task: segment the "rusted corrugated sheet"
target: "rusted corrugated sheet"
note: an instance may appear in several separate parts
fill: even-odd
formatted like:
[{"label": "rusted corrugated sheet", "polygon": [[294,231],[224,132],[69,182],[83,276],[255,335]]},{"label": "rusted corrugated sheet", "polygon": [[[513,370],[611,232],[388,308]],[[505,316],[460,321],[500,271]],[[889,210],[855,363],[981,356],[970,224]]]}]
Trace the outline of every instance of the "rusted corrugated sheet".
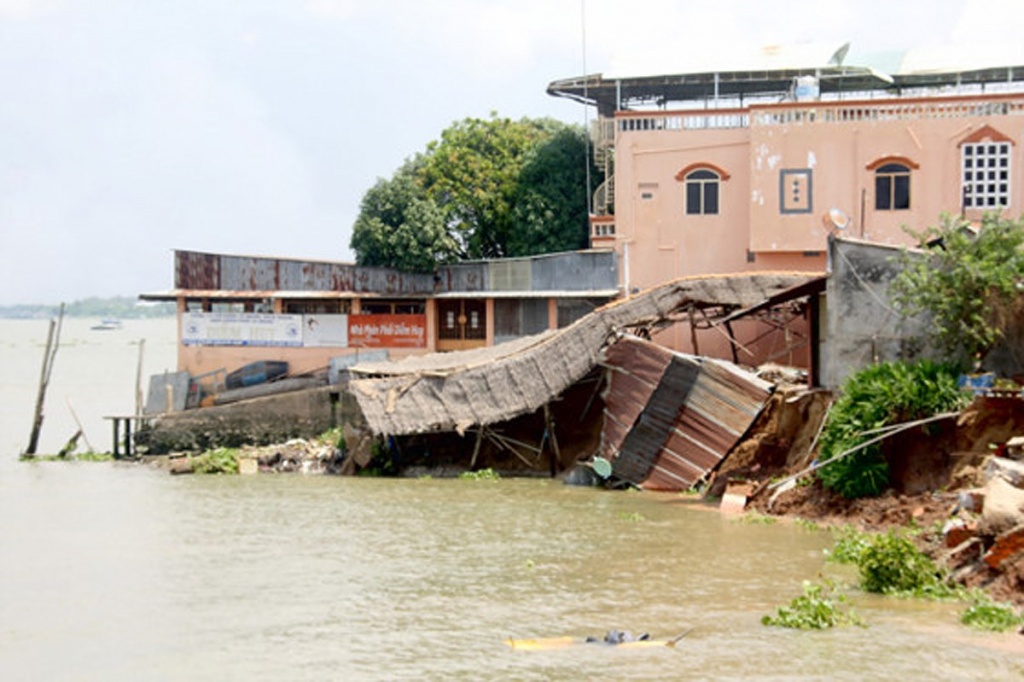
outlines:
[{"label": "rusted corrugated sheet", "polygon": [[679,490],[689,488],[714,468],[744,434],[763,407],[770,393],[770,385],[725,362],[675,353],[634,337],[625,337],[607,349],[604,360],[612,375],[605,398],[605,424],[602,434],[601,454],[612,462],[615,475],[648,489]]},{"label": "rusted corrugated sheet", "polygon": [[184,289],[218,290],[222,288],[220,282],[220,257],[214,254],[209,254],[186,251],[175,251],[175,288]]},{"label": "rusted corrugated sheet", "polygon": [[[785,290],[816,275],[805,273],[757,272],[681,279],[595,310],[591,315],[534,342],[508,357],[481,357],[465,355],[476,351],[456,351],[445,355],[448,370],[438,371],[419,364],[390,372],[366,372],[370,374],[386,373],[391,376],[353,381],[351,387],[370,430],[375,434],[402,435],[442,431],[460,431],[474,425],[487,425],[532,412],[590,372],[599,360],[610,339],[626,328],[642,323],[649,324],[664,319],[694,302],[726,306],[749,306],[781,290]],[[661,379],[653,344],[645,344],[637,357],[655,364],[646,368],[646,362],[638,362],[630,376],[636,395],[650,395]],[[615,444],[615,452],[636,421],[627,419],[614,434],[616,413],[622,419],[627,410],[608,411],[605,441]],[[439,290],[449,287],[454,268],[441,268]],[[691,430],[699,432],[705,420],[694,418]],[[633,400],[637,416],[647,400]],[[683,453],[694,462],[699,456]],[[493,391],[490,386],[511,387]]]},{"label": "rusted corrugated sheet", "polygon": [[260,291],[352,292],[390,296],[426,296],[435,292],[435,281],[432,274],[406,273],[387,268],[366,267],[331,261],[314,261],[253,256],[210,254],[177,250],[176,255],[175,289],[244,292]]}]

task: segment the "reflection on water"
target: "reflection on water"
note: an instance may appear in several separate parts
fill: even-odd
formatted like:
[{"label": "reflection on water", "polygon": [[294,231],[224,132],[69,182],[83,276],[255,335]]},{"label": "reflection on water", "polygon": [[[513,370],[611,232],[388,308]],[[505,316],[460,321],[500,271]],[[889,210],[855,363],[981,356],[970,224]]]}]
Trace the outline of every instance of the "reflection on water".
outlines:
[{"label": "reflection on water", "polygon": [[[806,634],[762,626],[759,617],[799,593],[801,581],[820,572],[828,534],[787,526],[744,523],[677,504],[679,498],[572,488],[545,481],[384,480],[289,476],[235,477],[173,477],[142,466],[34,464],[3,465],[0,484],[3,554],[0,564],[0,679],[722,679],[763,678],[916,679],[994,679],[1021,674],[1020,656],[983,647],[986,637],[960,630],[951,605],[858,598],[856,607],[871,627]],[[676,649],[618,650],[591,645],[564,650],[529,652],[510,650],[504,638],[602,634],[611,627],[669,637],[694,627]]]},{"label": "reflection on water", "polygon": [[[27,438],[46,325],[33,321],[41,333],[0,320],[4,380],[0,391],[0,680],[332,680],[849,679],[1020,679],[1024,660],[1016,635],[995,638],[967,631],[955,623],[958,606],[855,596],[855,607],[871,627],[804,633],[760,626],[760,617],[799,594],[801,581],[817,576],[829,535],[792,526],[743,523],[696,509],[679,497],[570,488],[548,481],[385,480],[298,476],[176,477],[136,464],[18,463],[15,456]],[[69,394],[91,437],[106,450],[101,415],[131,410],[138,338],[147,337],[147,373],[173,367],[173,321],[161,320],[93,336],[73,325],[56,361],[42,445],[59,446],[73,422],[62,404]],[[676,649],[624,650],[591,645],[552,651],[515,651],[502,644],[507,637],[598,636],[613,628],[668,638],[693,627]]]}]

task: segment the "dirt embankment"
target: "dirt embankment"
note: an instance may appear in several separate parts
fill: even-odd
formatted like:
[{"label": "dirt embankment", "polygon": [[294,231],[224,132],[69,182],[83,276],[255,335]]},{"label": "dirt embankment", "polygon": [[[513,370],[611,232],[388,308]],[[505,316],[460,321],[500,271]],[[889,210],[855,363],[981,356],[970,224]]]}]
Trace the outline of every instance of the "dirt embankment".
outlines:
[{"label": "dirt embankment", "polygon": [[765,514],[798,517],[826,524],[850,524],[865,530],[882,531],[900,526],[922,529],[917,538],[923,550],[952,573],[954,579],[970,587],[982,587],[995,598],[1024,606],[1024,462],[1020,462],[1021,475],[1017,476],[1015,458],[1024,459],[1024,449],[1006,448],[1015,436],[1024,436],[1024,401],[1018,397],[979,397],[955,419],[897,434],[882,445],[890,466],[893,488],[879,498],[848,500],[826,489],[811,475],[780,493],[772,484],[805,469],[814,459],[811,447],[829,405],[829,394],[792,390],[779,391],[742,444],[732,453],[709,486],[709,495],[721,496],[730,482],[745,481],[752,485],[747,508]]}]

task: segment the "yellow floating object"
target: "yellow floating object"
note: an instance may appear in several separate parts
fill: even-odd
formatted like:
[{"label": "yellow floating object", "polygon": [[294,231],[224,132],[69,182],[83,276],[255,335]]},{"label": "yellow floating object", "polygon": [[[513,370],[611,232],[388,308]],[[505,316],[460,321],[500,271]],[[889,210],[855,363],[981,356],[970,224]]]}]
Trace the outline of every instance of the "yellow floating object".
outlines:
[{"label": "yellow floating object", "polygon": [[505,640],[506,644],[515,649],[532,650],[546,650],[566,648],[575,645],[585,643],[585,639],[569,636],[561,637],[522,639],[516,639],[510,638]]}]

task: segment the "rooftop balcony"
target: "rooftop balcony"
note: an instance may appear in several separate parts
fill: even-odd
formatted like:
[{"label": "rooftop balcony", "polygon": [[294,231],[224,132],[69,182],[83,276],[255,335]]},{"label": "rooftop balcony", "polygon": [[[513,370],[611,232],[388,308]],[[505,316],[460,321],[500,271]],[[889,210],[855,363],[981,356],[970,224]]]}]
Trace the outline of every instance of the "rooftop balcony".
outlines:
[{"label": "rooftop balcony", "polygon": [[752,105],[738,108],[645,112],[616,112],[614,119],[601,119],[594,125],[595,145],[614,143],[615,136],[624,133],[653,131],[682,132],[698,130],[747,128],[760,126],[813,125],[867,121],[885,121],[939,119],[1019,115],[1024,114],[1024,91],[1006,94],[984,94],[936,97],[892,98],[868,100],[825,101],[821,100]]}]

